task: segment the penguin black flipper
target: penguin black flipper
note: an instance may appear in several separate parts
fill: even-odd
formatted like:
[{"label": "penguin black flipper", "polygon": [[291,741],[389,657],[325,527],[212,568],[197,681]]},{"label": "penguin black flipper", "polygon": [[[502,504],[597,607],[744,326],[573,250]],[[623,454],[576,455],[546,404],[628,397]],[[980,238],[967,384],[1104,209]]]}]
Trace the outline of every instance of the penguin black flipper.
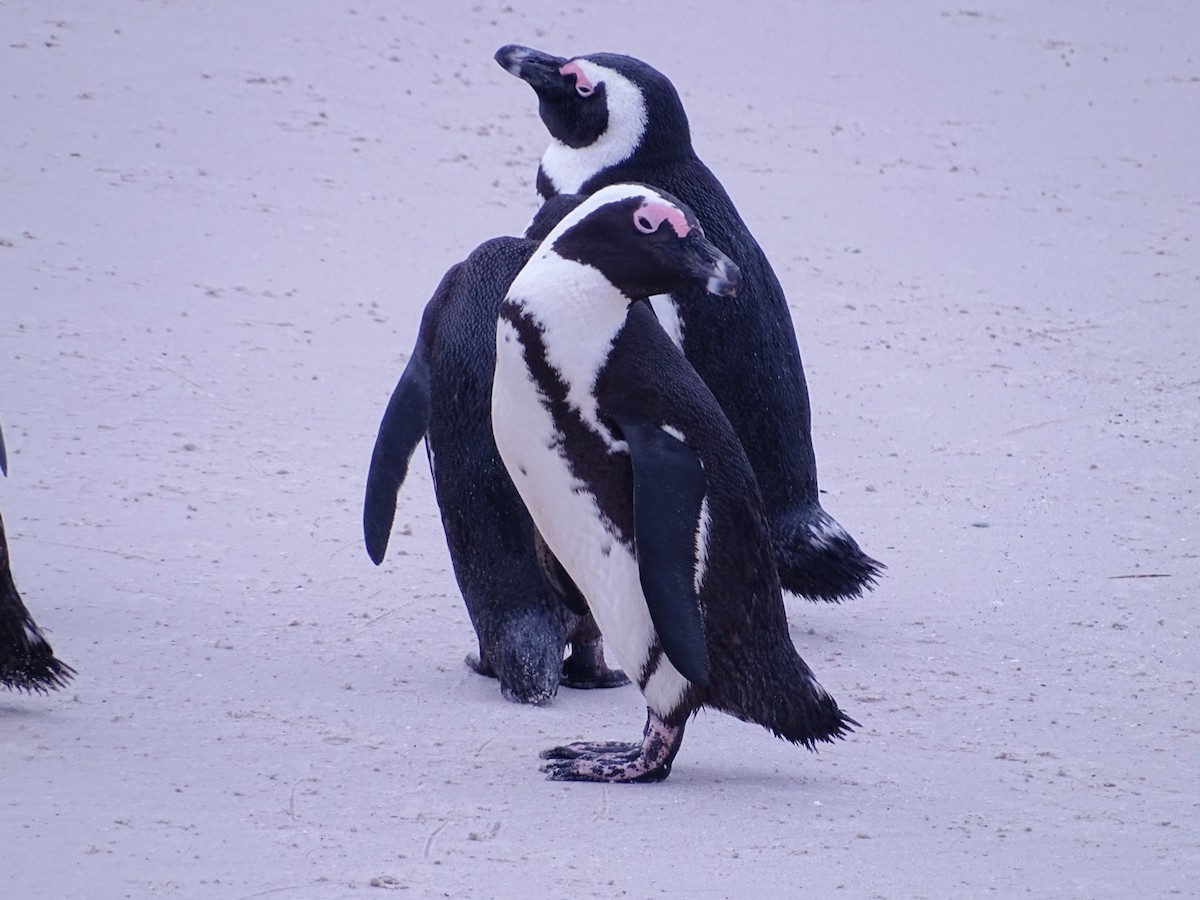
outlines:
[{"label": "penguin black flipper", "polygon": [[[433,415],[433,368],[449,365],[439,361],[439,347],[450,346],[450,356],[464,352],[492,352],[470,344],[472,332],[440,338],[437,322],[443,308],[458,307],[465,313],[481,312],[491,300],[489,288],[493,288],[497,305],[508,282],[554,225],[583,201],[583,196],[563,194],[544,202],[526,230],[527,248],[513,252],[514,239],[495,239],[478,248],[469,260],[454,265],[446,272],[426,308],[412,355],[390,399],[378,431],[367,478],[363,516],[364,537],[368,554],[376,566],[382,563],[394,521],[397,496],[417,444],[428,435]],[[480,268],[489,257],[494,264],[499,253],[501,268]],[[505,269],[512,269],[507,278],[500,273]],[[480,255],[490,245],[490,254]],[[490,344],[490,327],[486,332]]]},{"label": "penguin black flipper", "polygon": [[7,458],[2,429],[0,429],[0,472],[7,476]]},{"label": "penguin black flipper", "polygon": [[557,558],[550,549],[536,526],[532,526],[536,556],[542,573],[566,608],[577,615],[584,616],[590,614],[586,600],[575,583]]},{"label": "penguin black flipper", "polygon": [[412,453],[429,428],[432,408],[429,365],[424,352],[424,343],[421,334],[406,367],[390,399],[380,425],[373,451],[366,485],[363,515],[363,527],[367,552],[376,566],[382,563],[395,517],[397,494],[405,478]]},{"label": "penguin black flipper", "polygon": [[680,673],[695,685],[706,686],[710,673],[710,663],[695,578],[697,537],[706,489],[704,470],[696,453],[682,441],[639,415],[626,412],[612,415],[629,448],[633,472],[634,531],[640,582],[652,621],[666,656]]}]

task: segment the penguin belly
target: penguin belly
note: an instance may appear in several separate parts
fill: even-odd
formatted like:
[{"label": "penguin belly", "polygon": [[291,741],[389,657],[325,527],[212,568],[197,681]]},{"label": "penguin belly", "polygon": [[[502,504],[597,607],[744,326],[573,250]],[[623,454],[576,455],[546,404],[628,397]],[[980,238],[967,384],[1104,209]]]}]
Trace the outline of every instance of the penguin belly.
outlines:
[{"label": "penguin belly", "polygon": [[[493,426],[500,455],[544,540],[582,593],[607,645],[624,671],[636,680],[650,708],[664,718],[678,709],[690,684],[662,654],[656,654],[657,662],[649,672],[652,653],[660,645],[641,586],[637,562],[632,547],[610,530],[586,481],[576,477],[562,451],[560,434],[522,357],[521,341],[511,324],[501,319],[498,328],[497,370],[493,386]],[[627,477],[621,470],[629,466],[627,453],[618,442],[607,461],[610,471],[587,473],[587,477]]]}]

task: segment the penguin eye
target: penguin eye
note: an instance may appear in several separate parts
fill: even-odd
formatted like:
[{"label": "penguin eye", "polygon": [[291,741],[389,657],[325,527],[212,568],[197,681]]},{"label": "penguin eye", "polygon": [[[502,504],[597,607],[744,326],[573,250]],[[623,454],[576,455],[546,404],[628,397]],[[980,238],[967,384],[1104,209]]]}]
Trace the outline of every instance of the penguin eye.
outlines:
[{"label": "penguin eye", "polygon": [[559,73],[565,78],[574,76],[574,86],[577,93],[580,97],[586,98],[594,94],[595,88],[592,82],[578,62],[570,61],[558,69]]},{"label": "penguin eye", "polygon": [[653,234],[661,223],[654,223],[645,215],[640,212],[635,214],[635,226],[642,232],[646,234]]}]

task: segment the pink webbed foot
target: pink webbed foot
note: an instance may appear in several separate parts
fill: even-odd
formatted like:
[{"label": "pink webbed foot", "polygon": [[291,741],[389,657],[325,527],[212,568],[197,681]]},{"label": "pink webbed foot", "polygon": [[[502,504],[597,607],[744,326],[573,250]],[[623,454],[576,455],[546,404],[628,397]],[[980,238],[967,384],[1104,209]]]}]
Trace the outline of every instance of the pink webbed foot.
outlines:
[{"label": "pink webbed foot", "polygon": [[684,725],[670,726],[652,711],[648,711],[648,717],[642,741],[638,743],[609,741],[595,742],[578,742],[544,751],[540,757],[550,761],[540,769],[552,780],[624,783],[655,782],[664,780],[670,774],[671,766],[682,742]]}]

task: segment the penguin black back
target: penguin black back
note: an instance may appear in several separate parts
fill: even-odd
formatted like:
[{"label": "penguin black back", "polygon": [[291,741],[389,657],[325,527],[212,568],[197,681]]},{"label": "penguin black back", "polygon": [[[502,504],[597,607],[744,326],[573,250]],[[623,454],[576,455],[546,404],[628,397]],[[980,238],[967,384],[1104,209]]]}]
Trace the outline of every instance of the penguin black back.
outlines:
[{"label": "penguin black back", "polygon": [[[545,235],[581,198],[565,194],[542,206],[524,238],[500,237],[486,241],[447,272],[424,311],[415,348],[388,405],[376,439],[365,492],[363,523],[368,553],[377,564],[382,562],[395,516],[397,495],[416,445],[424,437],[442,523],[454,571],[478,639],[480,654],[467,660],[476,671],[499,679],[503,696],[516,702],[541,703],[553,697],[561,680],[575,687],[613,686],[625,683],[624,677],[605,666],[598,632],[590,618],[573,613],[544,575],[537,556],[532,523],[497,454],[491,427],[490,395],[495,356],[495,321],[505,290]],[[572,654],[564,665],[563,652],[569,642]]]}]

